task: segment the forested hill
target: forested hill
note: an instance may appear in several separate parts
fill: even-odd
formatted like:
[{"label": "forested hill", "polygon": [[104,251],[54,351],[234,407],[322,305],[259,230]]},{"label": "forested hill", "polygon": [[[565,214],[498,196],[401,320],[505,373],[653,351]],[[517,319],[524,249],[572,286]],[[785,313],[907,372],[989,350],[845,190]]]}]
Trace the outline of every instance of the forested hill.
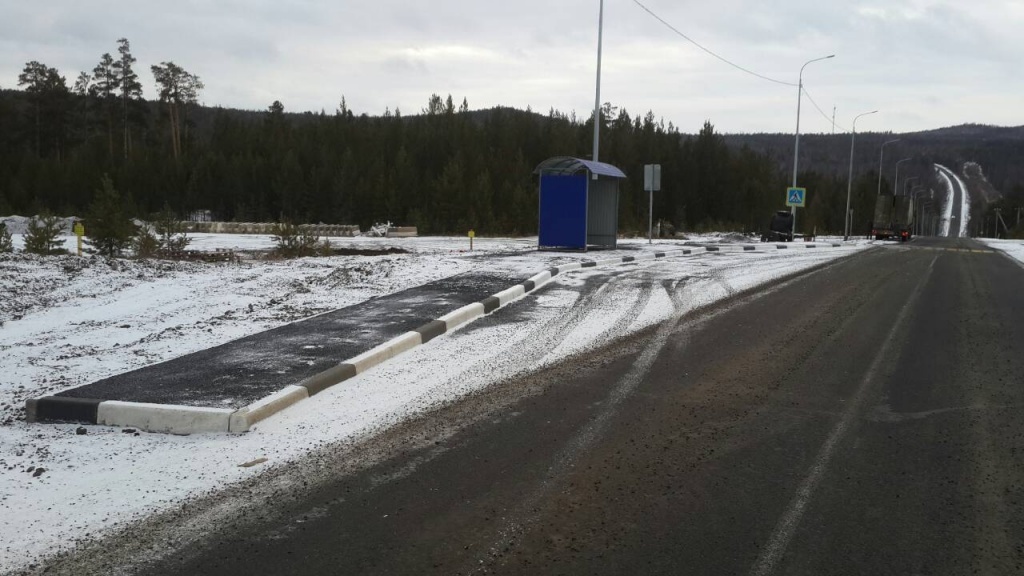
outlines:
[{"label": "forested hill", "polygon": [[[925,131],[899,134],[870,132],[858,133],[855,138],[855,168],[859,170],[877,169],[880,145],[895,138],[900,140],[886,147],[885,154],[887,170],[891,176],[891,162],[907,157],[914,159],[900,169],[918,172],[929,167],[932,162],[958,167],[967,162],[978,162],[985,170],[986,177],[996,189],[1009,194],[1017,187],[1024,185],[1024,126],[1006,127],[968,124]],[[851,135],[847,133],[832,135],[810,134],[801,136],[801,164],[808,164],[816,170],[832,173],[847,173],[849,164]],[[723,137],[732,148],[748,146],[757,151],[769,154],[778,161],[780,168],[792,165],[794,142],[793,134],[730,134]]]},{"label": "forested hill", "polygon": [[[422,233],[462,233],[471,228],[482,234],[535,233],[537,218],[536,165],[550,156],[590,157],[593,126],[590,118],[508,109],[470,111],[468,103],[434,95],[425,99],[425,107],[411,115],[392,110],[382,116],[356,115],[341,102],[336,110],[295,114],[276,101],[260,112],[204,107],[168,91],[158,102],[108,91],[104,97],[90,90],[72,91],[44,68],[41,80],[24,91],[0,90],[0,214],[34,214],[44,209],[67,215],[85,213],[104,174],[109,174],[132,214],[145,217],[166,205],[183,215],[206,208],[223,220],[355,223],[364,227],[385,220],[419,227]],[[622,186],[620,219],[622,230],[646,228],[647,198],[641,188],[644,163],[662,163],[664,190],[655,196],[655,217],[683,228],[760,229],[772,211],[781,207],[791,175],[792,135],[718,135],[710,122],[687,129],[697,133],[689,135],[649,113],[639,117],[606,104],[601,133],[601,160],[620,166],[630,177]],[[954,164],[961,160],[978,160],[997,188],[1015,188],[1024,182],[1020,130],[977,127],[908,135],[892,153],[916,157],[902,169],[925,174],[931,160]],[[805,135],[801,138],[801,185],[809,188],[809,204],[800,222],[823,230],[842,230],[850,136]],[[877,186],[877,148],[890,134],[858,134],[853,203],[855,214],[868,214]]]}]

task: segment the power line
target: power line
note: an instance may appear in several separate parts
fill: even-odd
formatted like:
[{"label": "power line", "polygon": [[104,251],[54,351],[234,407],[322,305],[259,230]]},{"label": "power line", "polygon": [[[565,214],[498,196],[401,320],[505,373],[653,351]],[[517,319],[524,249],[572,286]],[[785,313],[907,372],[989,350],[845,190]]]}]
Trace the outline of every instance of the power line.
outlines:
[{"label": "power line", "polygon": [[[746,73],[767,81],[782,85],[796,87],[798,84],[775,79],[758,73],[743,67],[728,60],[702,45],[685,34],[666,21],[638,0],[632,1],[651,16],[673,32],[694,45],[701,50],[719,60],[733,67]],[[814,107],[828,122],[833,123],[833,119],[826,114],[814,100],[806,88],[802,88],[803,92],[811,102]],[[834,125],[839,128],[844,132],[848,130],[837,124]]]},{"label": "power line", "polygon": [[689,37],[656,14],[638,0],[633,0],[634,3],[673,32],[683,38],[697,47],[701,50],[719,60],[735,68],[758,78],[778,84],[795,87],[797,84],[776,79],[760,74],[734,63],[712,51]]},{"label": "power line", "polygon": [[[803,92],[812,104],[818,111],[830,124],[833,123],[833,119],[830,117],[820,108],[806,88],[803,88]],[[844,132],[848,132],[850,131],[838,124],[835,124],[836,127],[841,129]]]}]

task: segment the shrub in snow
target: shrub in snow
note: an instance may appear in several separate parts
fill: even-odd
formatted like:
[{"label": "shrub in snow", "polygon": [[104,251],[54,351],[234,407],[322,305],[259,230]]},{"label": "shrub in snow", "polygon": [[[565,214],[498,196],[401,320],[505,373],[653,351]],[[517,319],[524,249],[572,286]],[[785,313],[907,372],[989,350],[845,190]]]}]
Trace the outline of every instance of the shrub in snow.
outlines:
[{"label": "shrub in snow", "polygon": [[120,257],[126,248],[130,246],[137,231],[137,227],[128,216],[120,195],[114,187],[110,177],[105,174],[101,181],[101,188],[97,190],[96,197],[89,209],[85,224],[87,242],[93,251],[99,254],[110,257]]},{"label": "shrub in snow", "polygon": [[180,252],[185,249],[191,240],[186,234],[185,222],[181,221],[170,207],[166,203],[163,209],[157,216],[153,223],[158,239],[160,250],[171,253]]},{"label": "shrub in snow", "polygon": [[11,233],[7,230],[6,223],[0,221],[0,253],[9,253],[13,252],[13,242]]},{"label": "shrub in snow", "polygon": [[29,221],[24,240],[26,252],[43,255],[67,254],[66,250],[62,248],[63,241],[59,239],[63,229],[63,223],[61,219],[51,214],[47,211],[43,211],[40,215],[34,217]]},{"label": "shrub in snow", "polygon": [[157,255],[160,249],[160,242],[156,235],[152,232],[148,226],[144,225],[138,227],[138,231],[136,235],[132,240],[132,248],[137,258],[151,258]]},{"label": "shrub in snow", "polygon": [[276,245],[275,252],[279,255],[286,258],[293,258],[309,256],[315,256],[318,252],[319,236],[306,231],[300,230],[298,226],[286,221],[275,224],[272,234],[272,239]]}]

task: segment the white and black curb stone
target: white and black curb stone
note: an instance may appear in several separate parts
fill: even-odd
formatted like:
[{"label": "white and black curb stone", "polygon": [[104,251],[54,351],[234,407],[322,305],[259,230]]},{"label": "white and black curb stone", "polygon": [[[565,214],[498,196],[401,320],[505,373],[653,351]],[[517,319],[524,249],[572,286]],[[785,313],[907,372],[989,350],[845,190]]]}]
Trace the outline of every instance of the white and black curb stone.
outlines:
[{"label": "white and black curb stone", "polygon": [[[690,248],[585,262],[571,263],[545,270],[518,284],[475,303],[467,305],[299,382],[237,410],[188,406],[141,403],[53,396],[31,399],[26,402],[26,421],[31,422],[68,422],[137,428],[144,431],[178,434],[218,432],[242,433],[248,431],[256,423],[330,387],[352,378],[400,354],[494,311],[547,284],[554,277],[569,271],[694,254],[700,247]],[[738,251],[755,251],[757,246],[744,245],[740,246],[704,246],[705,252]],[[832,242],[821,246],[837,248],[844,245]],[[776,249],[788,249],[788,244],[777,244]],[[819,245],[808,243],[806,248],[814,248]]]}]

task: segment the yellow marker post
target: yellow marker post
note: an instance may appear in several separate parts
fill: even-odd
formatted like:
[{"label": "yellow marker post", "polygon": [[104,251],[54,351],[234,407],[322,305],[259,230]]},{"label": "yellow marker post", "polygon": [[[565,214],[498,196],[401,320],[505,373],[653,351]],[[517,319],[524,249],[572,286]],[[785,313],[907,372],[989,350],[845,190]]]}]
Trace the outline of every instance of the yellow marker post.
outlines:
[{"label": "yellow marker post", "polygon": [[77,222],[74,224],[73,231],[77,238],[77,253],[80,258],[83,252],[82,243],[82,238],[85,234],[85,230],[83,225],[81,222]]},{"label": "yellow marker post", "polygon": [[468,235],[470,242],[470,249],[472,252],[473,248],[473,241],[475,237],[475,231],[473,230],[469,230]]}]

